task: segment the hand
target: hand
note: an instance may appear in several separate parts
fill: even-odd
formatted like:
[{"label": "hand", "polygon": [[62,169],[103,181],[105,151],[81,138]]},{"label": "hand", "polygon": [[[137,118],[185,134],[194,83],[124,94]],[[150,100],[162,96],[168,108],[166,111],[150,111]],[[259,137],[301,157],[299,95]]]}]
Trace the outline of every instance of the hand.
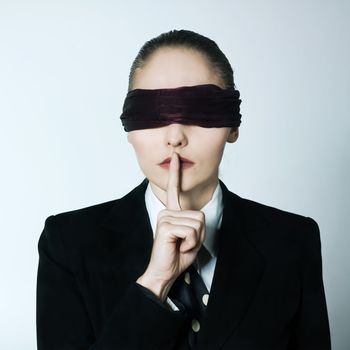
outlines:
[{"label": "hand", "polygon": [[200,211],[186,210],[181,210],[179,202],[180,176],[180,162],[177,153],[174,152],[169,166],[169,172],[167,188],[167,208],[159,212],[156,231],[150,261],[145,273],[136,282],[149,289],[163,301],[165,300],[172,285],[176,279],[194,260],[205,238],[205,220],[204,213]]}]

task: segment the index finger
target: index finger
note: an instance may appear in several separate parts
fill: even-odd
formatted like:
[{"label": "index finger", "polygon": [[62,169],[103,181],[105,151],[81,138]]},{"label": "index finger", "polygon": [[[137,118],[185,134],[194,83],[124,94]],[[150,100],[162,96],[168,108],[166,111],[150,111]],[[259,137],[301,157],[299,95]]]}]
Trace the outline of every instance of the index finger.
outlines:
[{"label": "index finger", "polygon": [[180,204],[179,203],[180,181],[180,161],[178,156],[176,152],[173,152],[171,160],[169,165],[169,169],[167,189],[167,209],[174,210],[181,210]]}]

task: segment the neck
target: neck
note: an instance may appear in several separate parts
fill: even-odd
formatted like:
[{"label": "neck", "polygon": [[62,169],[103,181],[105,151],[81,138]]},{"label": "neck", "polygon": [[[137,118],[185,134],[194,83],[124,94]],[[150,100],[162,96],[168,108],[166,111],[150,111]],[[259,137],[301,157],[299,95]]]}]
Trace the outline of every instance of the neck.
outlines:
[{"label": "neck", "polygon": [[[211,199],[218,183],[218,178],[216,178],[215,181],[211,181],[206,184],[202,184],[199,186],[194,187],[187,191],[181,191],[179,195],[179,200],[180,206],[182,210],[201,210]],[[167,192],[150,181],[150,184],[152,190],[158,199],[166,206],[167,199]]]}]

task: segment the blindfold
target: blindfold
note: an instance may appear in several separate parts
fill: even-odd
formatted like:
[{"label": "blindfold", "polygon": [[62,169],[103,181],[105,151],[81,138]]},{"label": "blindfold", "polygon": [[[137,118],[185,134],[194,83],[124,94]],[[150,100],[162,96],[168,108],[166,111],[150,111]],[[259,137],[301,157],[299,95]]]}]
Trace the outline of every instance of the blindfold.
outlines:
[{"label": "blindfold", "polygon": [[213,84],[202,84],[204,85],[186,86],[175,88],[153,89],[135,89],[128,92],[124,102],[122,115],[120,117],[125,131],[129,132],[135,130],[162,127],[174,123],[199,126],[208,128],[213,127],[237,127],[241,124],[240,103],[241,103],[239,91],[232,88],[228,89],[223,89]]}]

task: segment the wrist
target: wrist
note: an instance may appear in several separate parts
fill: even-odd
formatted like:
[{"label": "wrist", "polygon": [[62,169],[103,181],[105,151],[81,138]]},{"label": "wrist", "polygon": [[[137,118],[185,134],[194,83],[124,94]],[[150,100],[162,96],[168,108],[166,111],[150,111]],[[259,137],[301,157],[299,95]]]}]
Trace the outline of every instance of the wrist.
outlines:
[{"label": "wrist", "polygon": [[154,294],[163,302],[166,300],[168,294],[173,283],[174,282],[161,280],[152,276],[150,276],[145,273],[137,279],[136,282],[149,290]]}]

